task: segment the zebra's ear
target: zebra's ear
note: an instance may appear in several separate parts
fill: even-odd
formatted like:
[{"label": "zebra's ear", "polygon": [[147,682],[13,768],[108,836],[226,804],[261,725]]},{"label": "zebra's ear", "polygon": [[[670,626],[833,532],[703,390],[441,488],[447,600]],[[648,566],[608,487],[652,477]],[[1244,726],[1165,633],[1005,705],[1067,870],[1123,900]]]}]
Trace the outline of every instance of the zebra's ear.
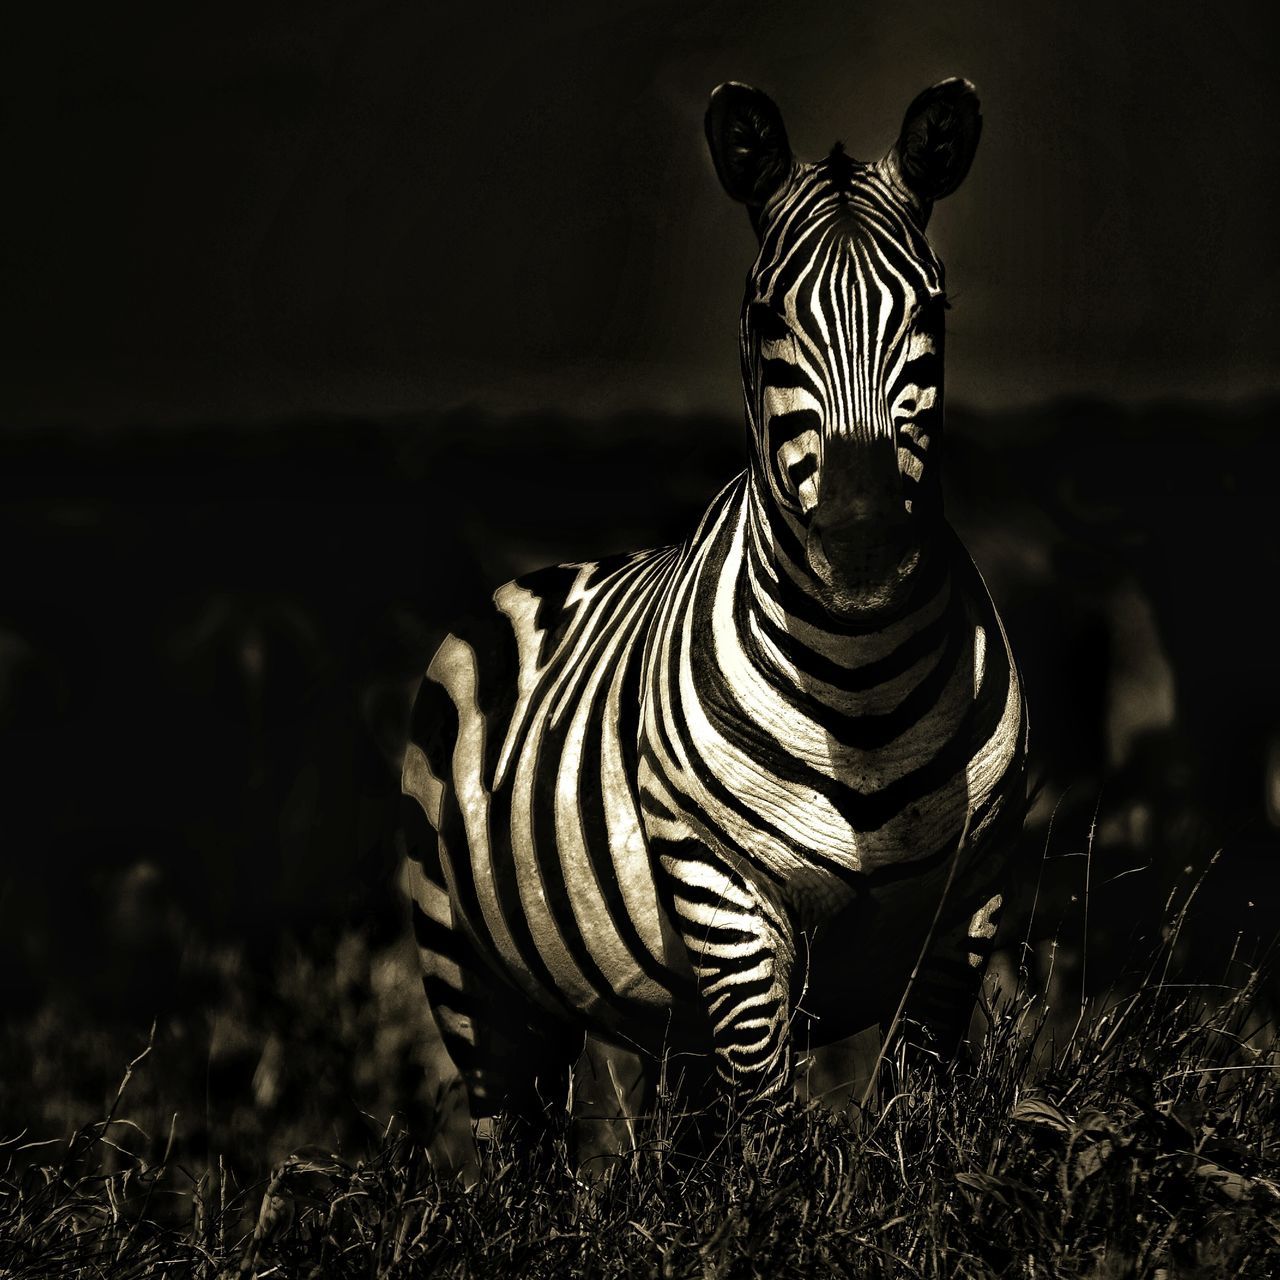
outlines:
[{"label": "zebra's ear", "polygon": [[953,193],[966,176],[977,148],[982,126],[979,100],[974,86],[966,80],[955,76],[920,92],[907,109],[898,140],[883,162],[891,178],[917,205],[926,219],[933,202]]},{"label": "zebra's ear", "polygon": [[760,209],[789,176],[792,165],[792,156],[781,115],[776,105],[768,95],[750,86],[735,81],[719,85],[712,93],[705,117],[705,129],[712,160],[721,183],[732,198],[747,205],[755,224]]}]

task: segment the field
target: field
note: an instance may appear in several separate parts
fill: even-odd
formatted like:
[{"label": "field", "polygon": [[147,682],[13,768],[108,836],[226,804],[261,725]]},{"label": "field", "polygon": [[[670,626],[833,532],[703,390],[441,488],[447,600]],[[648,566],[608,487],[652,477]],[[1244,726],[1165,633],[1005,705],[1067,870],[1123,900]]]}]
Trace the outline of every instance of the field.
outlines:
[{"label": "field", "polygon": [[[471,1191],[433,1169],[423,1150],[393,1125],[351,1144],[303,1145],[273,1167],[234,1175],[224,1155],[196,1169],[176,1153],[181,1117],[149,1132],[131,1119],[176,1097],[157,1077],[162,1048],[152,1041],[132,1062],[101,1119],[35,1154],[19,1134],[6,1142],[10,1163],[0,1182],[0,1267],[4,1276],[377,1276],[441,1275],[725,1277],[800,1275],[894,1276],[1161,1277],[1271,1276],[1280,1262],[1280,1048],[1256,1017],[1256,982],[1224,999],[1170,980],[1168,967],[1153,967],[1136,990],[1055,1029],[1043,1003],[1023,993],[997,1002],[970,1061],[945,1069],[887,1061],[867,1106],[832,1111],[816,1100],[708,1121],[712,1136],[683,1140],[689,1121],[669,1094],[642,1126],[639,1151],[606,1168],[574,1173],[563,1115],[542,1147],[531,1149],[497,1129],[484,1147],[482,1179]],[[264,1152],[282,1141],[263,1108],[235,1134],[242,1169],[246,1150]],[[346,1047],[351,1056],[387,1071],[396,1061],[371,1026]],[[323,1114],[327,1082],[321,1073],[316,1103]]]},{"label": "field", "polygon": [[[0,1276],[266,1275],[770,1275],[1269,1276],[1280,1270],[1275,983],[1267,958],[1280,904],[1280,692],[1265,584],[1280,579],[1280,542],[1262,503],[1275,470],[1275,406],[1155,406],[1140,412],[1084,402],[987,420],[952,414],[949,506],[1001,606],[1027,677],[1039,798],[1025,834],[1021,875],[971,1060],[943,1072],[887,1063],[865,1110],[810,1105],[731,1119],[724,1136],[684,1141],[678,1100],[659,1105],[643,1152],[591,1179],[573,1175],[564,1123],[543,1150],[518,1149],[499,1132],[486,1149],[487,1177],[470,1193],[433,1171],[420,1142],[442,1125],[456,1143],[458,1117],[405,948],[395,877],[396,769],[411,687],[445,626],[507,576],[555,559],[586,557],[678,537],[737,462],[737,425],[708,419],[492,420],[461,412],[432,421],[288,423],[247,429],[9,432],[2,446],[0,529],[13,556],[0,603],[0,768],[6,781],[0,904]],[[837,1056],[814,1067],[813,1091],[829,1090],[854,1068]]]}]

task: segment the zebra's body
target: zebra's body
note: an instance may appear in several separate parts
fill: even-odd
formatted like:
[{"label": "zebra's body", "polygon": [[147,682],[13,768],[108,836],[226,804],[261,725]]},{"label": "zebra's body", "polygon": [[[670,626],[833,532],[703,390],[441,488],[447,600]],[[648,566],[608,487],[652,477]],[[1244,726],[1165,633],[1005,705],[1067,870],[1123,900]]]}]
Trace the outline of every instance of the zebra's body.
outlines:
[{"label": "zebra's body", "polygon": [[903,183],[909,157],[899,142],[898,167],[858,166],[838,150],[817,166],[791,162],[780,121],[760,120],[762,95],[732,85],[719,102],[738,149],[717,148],[716,98],[707,125],[721,178],[754,138],[772,188],[751,206],[762,244],[743,311],[742,355],[751,451],[750,466],[715,498],[689,542],[604,562],[548,568],[499,588],[491,615],[441,644],[418,695],[404,770],[414,918],[429,1000],[477,1116],[554,1094],[587,1029],[652,1055],[665,1047],[709,1051],[729,1088],[777,1090],[789,1079],[792,1021],[803,1013],[815,1044],[892,1017],[951,875],[928,962],[913,985],[907,1014],[945,1046],[962,1035],[991,940],[1012,826],[1020,822],[1026,722],[1016,665],[980,575],[941,517],[935,469],[924,465],[941,423],[941,273]]}]

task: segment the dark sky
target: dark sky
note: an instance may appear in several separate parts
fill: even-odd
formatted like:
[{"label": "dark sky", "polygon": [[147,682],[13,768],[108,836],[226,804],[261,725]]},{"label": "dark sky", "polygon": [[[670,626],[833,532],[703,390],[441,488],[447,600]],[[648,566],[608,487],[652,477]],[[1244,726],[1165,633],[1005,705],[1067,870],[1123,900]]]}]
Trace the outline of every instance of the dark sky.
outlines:
[{"label": "dark sky", "polygon": [[11,18],[1,57],[5,170],[0,239],[8,419],[210,418],[338,408],[371,411],[448,405],[736,409],[735,317],[754,244],[744,216],[720,191],[705,154],[701,120],[709,89],[724,78],[753,81],[777,98],[798,153],[816,157],[838,137],[863,159],[885,150],[914,92],[949,73],[974,79],[983,98],[986,131],[968,182],[934,213],[934,238],[950,268],[949,394],[966,403],[1001,407],[1056,394],[1241,396],[1280,386],[1275,337],[1280,206],[1280,78],[1275,73],[1277,23],[1262,3],[850,3],[438,4],[226,0],[216,5],[29,7]]}]

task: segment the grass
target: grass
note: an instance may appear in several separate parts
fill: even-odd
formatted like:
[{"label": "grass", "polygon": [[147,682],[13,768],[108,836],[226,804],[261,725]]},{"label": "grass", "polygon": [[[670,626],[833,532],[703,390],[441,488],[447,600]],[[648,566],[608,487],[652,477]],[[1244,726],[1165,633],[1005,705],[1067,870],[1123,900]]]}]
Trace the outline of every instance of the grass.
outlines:
[{"label": "grass", "polygon": [[[584,1176],[569,1157],[574,1132],[563,1112],[543,1145],[522,1144],[500,1121],[481,1148],[482,1178],[470,1190],[438,1167],[397,1117],[413,1116],[415,1134],[435,1123],[443,1150],[459,1096],[423,1083],[439,1078],[410,947],[379,948],[352,931],[317,947],[283,946],[272,973],[252,972],[235,949],[187,946],[188,979],[209,1003],[139,1032],[105,1034],[85,1008],[40,1009],[26,1025],[8,1024],[0,1080],[0,1116],[25,1115],[30,1127],[0,1129],[0,1278],[191,1277],[643,1276],[661,1280],[824,1275],[866,1277],[1269,1277],[1280,1273],[1280,1062],[1266,970],[1231,956],[1223,983],[1181,980],[1198,970],[1182,930],[1204,877],[1166,908],[1162,942],[1145,971],[1091,1003],[1064,995],[1052,961],[1038,982],[1005,951],[993,969],[1014,991],[1005,998],[990,980],[966,1060],[951,1065],[831,1057],[803,1074],[802,1086],[864,1101],[836,1111],[814,1100],[762,1105],[729,1117],[686,1116],[669,1093],[638,1123],[638,1149]],[[111,1065],[129,1059],[122,1078],[91,1104]]]},{"label": "grass", "polygon": [[10,1136],[0,1159],[0,1274],[5,1277],[504,1276],[774,1277],[783,1276],[1270,1277],[1280,1269],[1280,1046],[1256,1025],[1257,976],[1227,994],[1170,982],[1166,957],[1130,992],[1054,1031],[1042,1002],[1023,992],[988,1009],[989,1026],[968,1063],[944,1068],[887,1061],[868,1107],[837,1114],[816,1103],[791,1103],[733,1118],[718,1140],[693,1150],[679,1139],[685,1119],[668,1096],[642,1124],[642,1147],[588,1183],[570,1167],[566,1127],[540,1149],[523,1149],[499,1125],[483,1152],[484,1179],[471,1191],[435,1171],[421,1149],[394,1125],[381,1129],[359,1158],[300,1148],[259,1179],[242,1182],[218,1159],[196,1174],[174,1156],[176,1126],[143,1142],[128,1113],[131,1093],[153,1063],[149,1046],[132,1061],[103,1118],[54,1147]]}]

